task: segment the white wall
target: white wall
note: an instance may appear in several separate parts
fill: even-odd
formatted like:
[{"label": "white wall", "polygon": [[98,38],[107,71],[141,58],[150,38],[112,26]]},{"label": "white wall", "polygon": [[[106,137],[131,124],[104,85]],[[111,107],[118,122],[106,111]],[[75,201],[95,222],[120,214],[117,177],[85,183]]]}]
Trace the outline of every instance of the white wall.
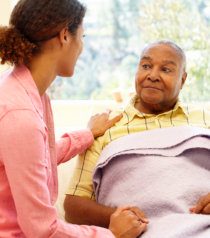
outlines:
[{"label": "white wall", "polygon": [[12,5],[11,0],[1,0],[0,3],[0,25],[7,25],[9,21],[9,17],[11,12]]}]

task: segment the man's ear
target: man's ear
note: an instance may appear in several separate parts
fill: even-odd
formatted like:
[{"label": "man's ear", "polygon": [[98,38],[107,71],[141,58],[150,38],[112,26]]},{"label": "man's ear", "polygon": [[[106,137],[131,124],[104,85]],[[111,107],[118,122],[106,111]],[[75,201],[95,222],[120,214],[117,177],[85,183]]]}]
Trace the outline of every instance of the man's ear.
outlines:
[{"label": "man's ear", "polygon": [[71,40],[71,34],[69,32],[67,27],[66,27],[64,28],[60,31],[60,32],[58,36],[60,44],[62,45],[66,45],[65,44],[70,42]]},{"label": "man's ear", "polygon": [[183,87],[187,77],[187,73],[185,71],[182,76],[182,77],[181,90]]}]

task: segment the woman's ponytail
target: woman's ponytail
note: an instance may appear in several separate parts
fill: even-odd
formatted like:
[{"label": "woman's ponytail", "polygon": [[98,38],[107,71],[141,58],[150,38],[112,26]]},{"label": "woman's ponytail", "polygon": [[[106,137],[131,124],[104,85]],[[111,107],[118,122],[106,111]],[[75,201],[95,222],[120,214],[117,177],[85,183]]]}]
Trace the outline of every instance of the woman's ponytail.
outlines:
[{"label": "woman's ponytail", "polygon": [[33,43],[28,40],[24,35],[19,32],[19,30],[14,27],[4,27],[0,26],[0,54],[1,64],[5,64],[6,63],[13,65],[17,65],[28,62],[32,57],[34,51],[36,50],[37,46]]},{"label": "woman's ponytail", "polygon": [[69,32],[73,35],[76,35],[77,30],[82,21],[85,14],[86,8],[77,0],[19,0],[13,10],[10,17],[9,27],[4,27],[0,26],[0,63],[2,64],[6,63],[18,65],[22,64],[26,64],[32,60],[33,56],[41,50],[42,43],[53,38],[58,35],[61,30],[68,25]]}]

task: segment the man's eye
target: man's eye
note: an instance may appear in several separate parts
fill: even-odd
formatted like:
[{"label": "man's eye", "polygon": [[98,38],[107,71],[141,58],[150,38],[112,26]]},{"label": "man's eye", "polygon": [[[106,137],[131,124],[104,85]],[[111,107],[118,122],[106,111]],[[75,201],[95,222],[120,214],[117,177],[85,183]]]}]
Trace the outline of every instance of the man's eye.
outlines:
[{"label": "man's eye", "polygon": [[83,38],[87,36],[85,35],[84,33],[82,36]]},{"label": "man's eye", "polygon": [[143,64],[142,67],[145,69],[149,69],[151,67],[147,64]]},{"label": "man's eye", "polygon": [[165,66],[162,70],[165,72],[171,72],[172,70],[166,67]]}]

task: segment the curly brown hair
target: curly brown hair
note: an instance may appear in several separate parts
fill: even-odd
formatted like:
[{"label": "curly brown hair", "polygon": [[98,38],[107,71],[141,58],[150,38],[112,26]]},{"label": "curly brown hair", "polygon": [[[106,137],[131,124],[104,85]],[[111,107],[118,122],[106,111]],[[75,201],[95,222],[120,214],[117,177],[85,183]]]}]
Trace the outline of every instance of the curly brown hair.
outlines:
[{"label": "curly brown hair", "polygon": [[35,53],[39,50],[41,43],[55,37],[66,26],[68,26],[69,32],[74,36],[85,15],[86,9],[79,1],[75,0],[19,0],[12,12],[10,19],[10,23],[9,27],[4,27],[0,26],[0,52],[1,64],[8,63],[17,65],[25,63],[30,61]]}]

